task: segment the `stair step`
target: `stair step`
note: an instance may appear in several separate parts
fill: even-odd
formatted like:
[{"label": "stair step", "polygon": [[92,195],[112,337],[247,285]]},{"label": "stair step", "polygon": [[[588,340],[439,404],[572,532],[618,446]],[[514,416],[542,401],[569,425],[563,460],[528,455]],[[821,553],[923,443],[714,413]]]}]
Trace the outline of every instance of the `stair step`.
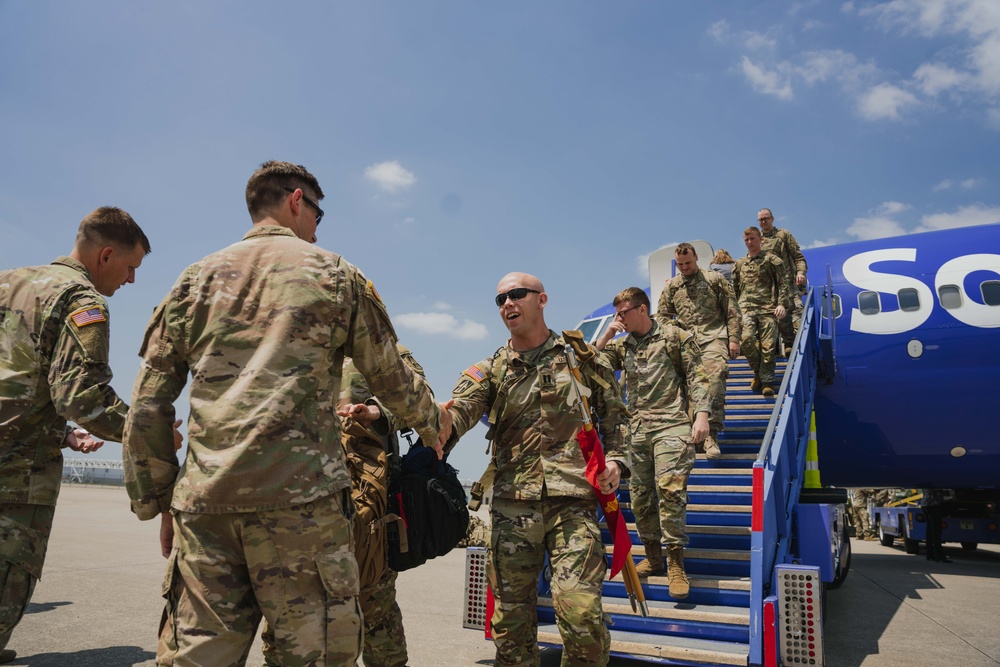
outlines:
[{"label": "stair step", "polygon": [[[611,654],[616,657],[638,656],[658,659],[659,664],[692,665],[736,665],[742,667],[746,665],[749,652],[748,644],[669,636],[655,636],[610,628],[611,638]],[[539,624],[538,639],[539,645],[557,647],[562,646],[562,641],[556,624]]]}]

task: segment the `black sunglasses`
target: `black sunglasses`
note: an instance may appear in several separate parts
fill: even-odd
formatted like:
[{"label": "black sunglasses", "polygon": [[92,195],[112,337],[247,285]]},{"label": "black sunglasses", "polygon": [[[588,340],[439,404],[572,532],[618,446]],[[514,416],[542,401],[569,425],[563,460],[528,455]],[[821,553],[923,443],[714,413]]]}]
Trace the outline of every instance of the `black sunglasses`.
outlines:
[{"label": "black sunglasses", "polygon": [[[315,202],[303,193],[302,198],[305,202],[315,210],[316,214],[316,224],[319,225],[324,215],[323,211],[316,202]],[[296,190],[287,186],[281,186],[284,190],[290,193],[294,193]]]},{"label": "black sunglasses", "polygon": [[540,291],[528,288],[518,287],[504,293],[497,294],[495,300],[496,305],[501,308],[508,298],[512,301],[517,301],[526,297],[528,293],[533,293],[540,294]]}]

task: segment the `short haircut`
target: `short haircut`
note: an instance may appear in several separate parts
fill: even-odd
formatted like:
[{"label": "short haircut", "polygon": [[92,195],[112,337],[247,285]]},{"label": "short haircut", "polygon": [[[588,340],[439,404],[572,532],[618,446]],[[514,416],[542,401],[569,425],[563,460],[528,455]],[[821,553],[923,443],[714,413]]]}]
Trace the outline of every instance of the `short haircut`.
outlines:
[{"label": "short haircut", "polygon": [[754,226],[750,226],[743,231],[744,236],[748,235],[746,234],[754,233],[760,236],[762,235],[761,231],[758,227]]},{"label": "short haircut", "polygon": [[650,304],[648,296],[642,288],[636,287],[630,287],[621,291],[614,299],[612,305],[616,307],[623,302],[631,302],[635,308],[644,304],[649,310]]},{"label": "short haircut", "polygon": [[712,263],[717,264],[734,263],[735,261],[733,257],[729,254],[727,250],[721,248],[716,251],[712,259]]},{"label": "short haircut", "polygon": [[675,250],[675,255],[685,255],[690,253],[697,259],[697,253],[695,249],[692,244],[685,242],[678,244]]},{"label": "short haircut", "polygon": [[130,215],[125,211],[117,207],[105,206],[96,209],[87,215],[80,223],[76,239],[76,246],[104,247],[111,245],[123,250],[132,251],[137,245],[141,245],[146,255],[150,254],[151,248],[148,238]]},{"label": "short haircut", "polygon": [[758,215],[762,212],[766,211],[768,216],[769,217],[773,219],[773,214],[770,208],[762,208],[758,211]]},{"label": "short haircut", "polygon": [[324,194],[316,178],[303,166],[281,161],[272,160],[263,163],[251,176],[246,187],[246,204],[252,220],[256,222],[281,203],[288,194],[287,188],[308,190],[318,200],[323,199]]}]

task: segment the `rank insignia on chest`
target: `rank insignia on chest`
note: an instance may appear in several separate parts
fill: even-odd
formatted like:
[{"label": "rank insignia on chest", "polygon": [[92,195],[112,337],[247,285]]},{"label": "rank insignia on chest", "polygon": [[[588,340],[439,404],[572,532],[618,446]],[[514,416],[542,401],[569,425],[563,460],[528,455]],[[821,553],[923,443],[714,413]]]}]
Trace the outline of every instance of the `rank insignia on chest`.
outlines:
[{"label": "rank insignia on chest", "polygon": [[103,322],[107,321],[105,316],[100,307],[92,307],[80,309],[70,314],[70,317],[77,327],[82,327],[91,324]]},{"label": "rank insignia on chest", "polygon": [[553,372],[549,370],[546,370],[541,372],[541,381],[543,387],[554,387],[555,384]]}]

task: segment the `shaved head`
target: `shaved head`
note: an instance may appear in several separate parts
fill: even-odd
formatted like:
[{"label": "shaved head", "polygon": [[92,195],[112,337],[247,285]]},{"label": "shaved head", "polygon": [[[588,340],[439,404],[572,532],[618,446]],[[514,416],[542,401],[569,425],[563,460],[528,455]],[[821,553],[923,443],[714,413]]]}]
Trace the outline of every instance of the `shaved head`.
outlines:
[{"label": "shaved head", "polygon": [[[509,290],[513,287],[525,287],[537,290],[544,293],[544,287],[539,278],[530,274],[519,272],[511,272],[504,276],[498,284],[498,293]],[[503,288],[504,285],[510,285],[509,287]]]}]

